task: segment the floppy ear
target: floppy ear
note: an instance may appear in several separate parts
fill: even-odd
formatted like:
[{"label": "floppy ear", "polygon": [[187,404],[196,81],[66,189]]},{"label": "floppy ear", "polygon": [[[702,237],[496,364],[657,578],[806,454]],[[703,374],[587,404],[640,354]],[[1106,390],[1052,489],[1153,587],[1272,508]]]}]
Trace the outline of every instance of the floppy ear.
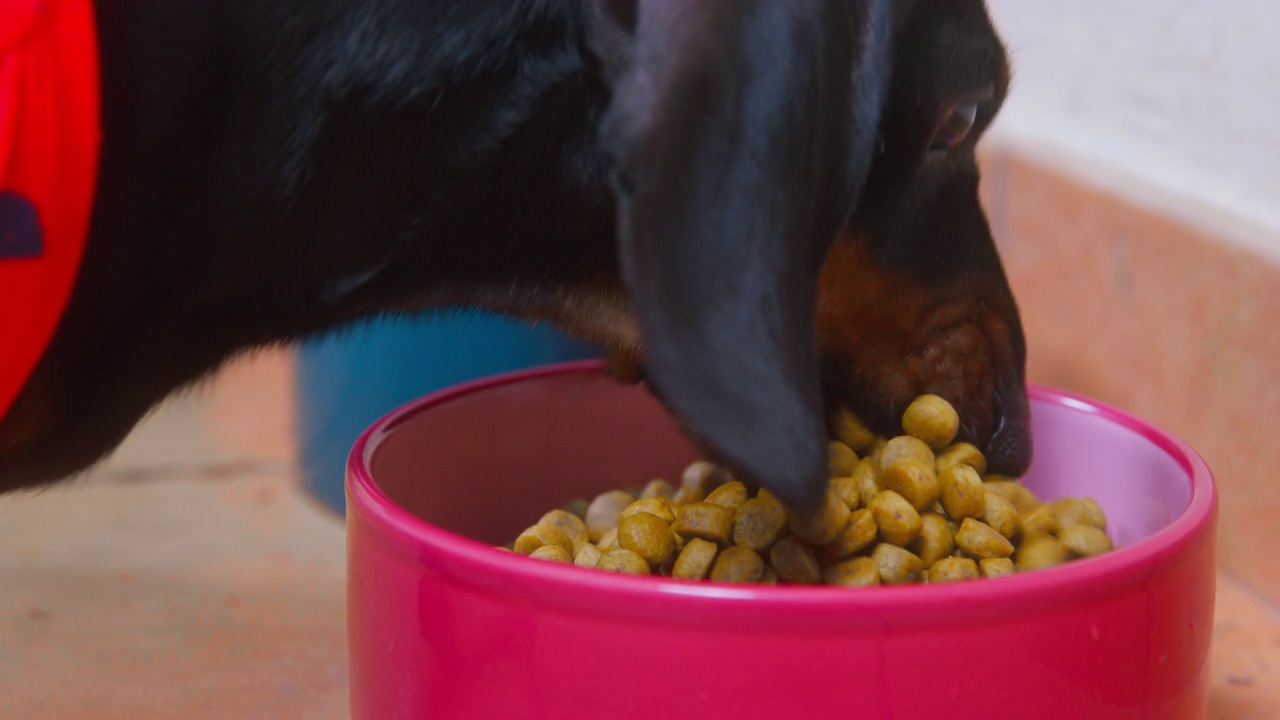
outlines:
[{"label": "floppy ear", "polygon": [[613,165],[618,214],[620,268],[641,328],[646,379],[695,438],[707,444],[718,459],[798,507],[813,507],[821,497],[827,478],[826,437],[815,330],[817,279],[829,247],[855,203],[867,170],[889,69],[890,2],[877,0],[587,0],[589,36],[612,88],[612,101],[601,125],[601,142]]}]

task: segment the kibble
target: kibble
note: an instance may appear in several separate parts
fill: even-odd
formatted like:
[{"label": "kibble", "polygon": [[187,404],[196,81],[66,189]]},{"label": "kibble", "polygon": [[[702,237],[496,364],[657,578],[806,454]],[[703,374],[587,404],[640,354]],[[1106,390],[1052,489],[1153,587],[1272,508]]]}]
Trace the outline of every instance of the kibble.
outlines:
[{"label": "kibble", "polygon": [[592,542],[597,542],[608,530],[616,528],[620,519],[620,514],[629,504],[635,500],[634,496],[624,491],[616,490],[603,493],[594,498],[586,510],[585,523],[589,532],[589,537]]},{"label": "kibble", "polygon": [[920,581],[923,565],[920,558],[904,548],[894,544],[885,542],[877,545],[873,551],[871,557],[876,562],[879,572],[881,582],[888,584],[902,584]]},{"label": "kibble", "polygon": [[675,578],[690,580],[700,580],[706,578],[714,562],[719,549],[716,544],[699,538],[694,538],[687,543],[675,561],[672,571],[671,576]]},{"label": "kibble", "polygon": [[1019,520],[1017,511],[1012,502],[1002,496],[993,493],[984,495],[984,505],[981,520],[1006,538],[1012,540],[1019,530]]},{"label": "kibble", "polygon": [[713,542],[723,546],[729,543],[733,527],[734,511],[708,502],[697,502],[683,507],[673,527],[676,532],[686,539],[699,538]]},{"label": "kibble", "polygon": [[733,546],[718,554],[711,569],[709,577],[712,581],[739,583],[754,583],[759,581],[763,575],[765,567],[764,561],[759,554],[749,548],[741,546]]},{"label": "kibble", "polygon": [[878,530],[874,517],[869,509],[864,508],[852,512],[846,525],[826,548],[828,555],[837,558],[842,558],[856,553],[869,546],[876,537]]},{"label": "kibble", "polygon": [[879,566],[873,558],[864,556],[858,556],[838,563],[827,568],[823,574],[823,579],[826,584],[836,585],[866,587],[880,584]]},{"label": "kibble", "polygon": [[651,565],[659,565],[668,560],[675,553],[675,543],[671,526],[656,516],[645,512],[639,512],[624,518],[619,525],[617,534],[619,546],[624,549],[632,551],[643,558]]},{"label": "kibble", "polygon": [[967,465],[974,469],[980,476],[985,474],[987,468],[985,456],[976,446],[965,442],[960,442],[951,445],[936,455],[936,471],[941,477],[946,470],[957,465]]},{"label": "kibble", "polygon": [[828,492],[824,497],[823,505],[816,511],[803,514],[792,514],[790,524],[791,531],[800,538],[815,545],[824,545],[832,541],[847,522],[851,512],[848,506],[832,493]]},{"label": "kibble", "polygon": [[969,518],[962,520],[960,528],[956,533],[955,542],[956,546],[973,556],[979,558],[1007,557],[1013,554],[1014,548],[1009,539],[985,523]]},{"label": "kibble", "polygon": [[1062,529],[1059,534],[1059,540],[1066,550],[1078,556],[1089,557],[1104,553],[1112,549],[1112,542],[1103,530],[1086,524],[1079,524]]},{"label": "kibble", "polygon": [[1032,571],[1054,566],[1066,562],[1066,550],[1058,539],[1048,535],[1038,534],[1026,538],[1017,550],[1015,558],[1015,563],[1017,571]]},{"label": "kibble", "polygon": [[705,502],[720,506],[727,509],[735,510],[748,499],[748,493],[744,484],[738,481],[731,481],[718,487],[707,495]]},{"label": "kibble", "polygon": [[907,408],[902,419],[903,430],[908,435],[918,438],[934,449],[941,449],[952,443],[959,428],[959,416],[951,404],[942,397],[930,394],[918,396]]},{"label": "kibble", "polygon": [[984,512],[984,501],[986,493],[981,477],[975,468],[965,463],[948,467],[940,473],[941,491],[941,501],[946,512],[951,518],[960,519],[967,517],[978,517]]},{"label": "kibble", "polygon": [[923,511],[931,507],[941,497],[941,487],[932,462],[927,462],[916,459],[904,458],[893,462],[882,471],[883,482],[887,488],[896,492],[909,502],[918,511]]},{"label": "kibble", "polygon": [[650,573],[650,567],[643,557],[632,551],[626,549],[618,548],[604,553],[597,566],[601,570],[631,574],[646,574]]},{"label": "kibble", "polygon": [[921,528],[914,549],[927,569],[952,554],[955,548],[955,535],[947,521],[943,516],[933,513],[926,513],[921,516]]},{"label": "kibble", "polygon": [[764,552],[782,537],[788,527],[788,517],[784,506],[775,498],[770,495],[762,494],[747,500],[738,507],[733,520],[732,540],[734,544],[746,546],[758,552]]},{"label": "kibble", "polygon": [[821,570],[814,552],[804,543],[792,535],[777,542],[770,551],[770,565],[777,575],[780,581],[796,584],[815,584],[821,580]]},{"label": "kibble", "polygon": [[646,513],[654,516],[669,524],[674,522],[676,515],[669,499],[659,497],[639,499],[624,508],[619,515],[620,522],[630,516],[639,513]]},{"label": "kibble", "polygon": [[927,578],[930,583],[936,583],[975,579],[980,578],[979,566],[974,560],[966,558],[946,557],[938,561],[928,568]]},{"label": "kibble", "polygon": [[538,559],[621,573],[659,575],[681,580],[793,585],[821,583],[854,587],[925,582],[938,583],[998,577],[1039,570],[1112,550],[1104,509],[1091,498],[1065,498],[1043,503],[1017,480],[986,473],[986,459],[975,446],[955,439],[958,417],[942,397],[926,396],[911,404],[902,419],[906,434],[891,438],[877,437],[845,409],[833,415],[829,488],[818,510],[793,514],[768,490],[755,491],[724,469],[700,460],[684,469],[677,486],[655,477],[642,486],[604,492],[590,500],[577,499],[543,516],[503,549]]},{"label": "kibble", "polygon": [[894,491],[884,491],[869,506],[881,536],[888,542],[902,546],[910,542],[919,534],[922,524],[920,516],[913,506]]},{"label": "kibble", "polygon": [[834,477],[850,475],[859,460],[855,451],[844,443],[837,440],[828,442],[829,476]]}]

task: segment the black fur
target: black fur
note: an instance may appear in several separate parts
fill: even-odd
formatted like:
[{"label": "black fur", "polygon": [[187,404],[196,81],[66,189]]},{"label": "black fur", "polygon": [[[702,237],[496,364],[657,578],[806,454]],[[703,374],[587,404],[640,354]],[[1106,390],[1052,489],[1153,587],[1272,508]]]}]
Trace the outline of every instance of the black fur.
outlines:
[{"label": "black fur", "polygon": [[[729,464],[798,504],[812,503],[825,482],[821,387],[858,403],[887,432],[886,403],[849,372],[830,373],[829,351],[814,341],[818,273],[829,248],[851,226],[872,229],[871,256],[925,285],[961,253],[973,278],[1008,291],[972,186],[937,198],[939,183],[911,148],[952,95],[995,81],[971,61],[965,47],[1002,54],[979,1],[774,0],[231,0],[209,3],[150,0],[102,0],[97,8],[102,60],[104,145],[89,245],[70,305],[47,353],[0,429],[0,491],[33,486],[77,472],[109,452],[153,404],[247,349],[290,340],[380,313],[465,305],[558,322],[571,331],[642,357],[652,384],[692,432]],[[1000,371],[1008,409],[968,434],[983,443],[1008,416],[1013,447],[1026,439],[1020,328],[1008,297],[1017,365]],[[1029,460],[1029,448],[998,454],[997,466],[1016,472]],[[911,198],[912,222],[902,223],[900,198]],[[965,244],[955,244],[955,223],[969,223]],[[923,80],[937,97],[917,98]]]}]

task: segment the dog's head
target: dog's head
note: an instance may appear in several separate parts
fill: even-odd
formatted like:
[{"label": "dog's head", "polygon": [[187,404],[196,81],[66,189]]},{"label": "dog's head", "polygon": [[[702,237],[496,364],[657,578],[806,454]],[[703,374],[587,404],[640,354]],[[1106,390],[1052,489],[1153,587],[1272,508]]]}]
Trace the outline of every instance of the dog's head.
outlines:
[{"label": "dog's head", "polygon": [[951,400],[965,420],[961,436],[985,448],[994,471],[1020,475],[1031,455],[1024,377],[1025,348],[1019,317],[979,200],[974,145],[1005,97],[1008,81],[1006,55],[980,0],[800,0],[784,3],[767,0],[592,0],[588,33],[614,93],[600,133],[613,165],[622,273],[642,335],[645,377],[691,431],[723,460],[801,506],[815,502],[826,482],[825,413],[845,401],[882,433],[898,432],[900,413],[914,396],[930,391]]}]

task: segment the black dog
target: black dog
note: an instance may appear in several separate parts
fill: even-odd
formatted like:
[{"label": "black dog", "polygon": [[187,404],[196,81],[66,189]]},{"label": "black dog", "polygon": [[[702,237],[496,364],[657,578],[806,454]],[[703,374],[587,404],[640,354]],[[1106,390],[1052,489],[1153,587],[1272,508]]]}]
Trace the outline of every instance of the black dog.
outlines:
[{"label": "black dog", "polygon": [[999,107],[1009,82],[1005,55],[980,0],[238,0],[227,2],[99,1],[104,141],[88,248],[70,304],[41,362],[0,426],[0,491],[33,486],[79,471],[111,450],[152,405],[247,349],[290,340],[379,313],[466,305],[554,323],[640,361],[650,386],[714,456],[801,506],[815,501],[825,484],[825,411],[836,401],[849,402],[881,432],[895,431],[902,408],[916,394],[935,391],[953,401],[967,422],[961,435],[985,447],[993,470],[1019,474],[1030,461],[1021,324],[978,199],[974,143]]}]

